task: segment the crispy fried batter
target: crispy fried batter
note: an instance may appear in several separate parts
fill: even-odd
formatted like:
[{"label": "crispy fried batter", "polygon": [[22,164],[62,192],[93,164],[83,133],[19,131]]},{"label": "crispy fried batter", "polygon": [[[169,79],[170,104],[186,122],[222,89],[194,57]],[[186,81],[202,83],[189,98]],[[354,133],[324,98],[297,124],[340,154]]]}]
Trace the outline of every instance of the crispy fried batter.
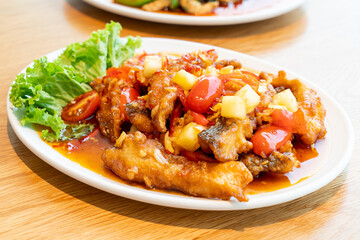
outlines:
[{"label": "crispy fried batter", "polygon": [[177,98],[176,89],[173,85],[170,76],[165,71],[161,71],[155,74],[154,74],[151,80],[149,94],[148,103],[152,108],[151,115],[154,125],[158,131],[163,132],[167,131],[166,125],[166,121],[171,114],[174,108],[174,104]]},{"label": "crispy fried batter", "polygon": [[123,179],[140,183],[145,183],[148,188],[155,187],[163,189],[175,189],[196,196],[227,200],[234,197],[240,201],[247,201],[246,197],[243,193],[243,188],[253,179],[251,174],[242,162],[238,161],[231,161],[223,163],[197,162],[199,163],[189,161],[184,157],[165,153],[164,148],[161,143],[154,139],[147,139],[145,135],[137,131],[135,134],[128,134],[122,142],[120,148],[107,149],[103,155],[103,159],[106,166]]},{"label": "crispy fried batter", "polygon": [[139,100],[131,103],[126,104],[125,107],[125,111],[126,115],[130,122],[132,124],[139,130],[146,133],[151,133],[155,132],[155,128],[153,124],[152,123],[150,113],[152,112],[145,106],[145,102],[143,100]]},{"label": "crispy fried batter", "polygon": [[261,172],[287,173],[293,170],[293,168],[298,166],[299,162],[294,155],[290,152],[285,153],[281,153],[278,151],[273,151],[270,155],[265,158],[259,156],[252,153],[246,154],[239,160],[244,163],[248,169],[249,169],[253,176],[257,176]]},{"label": "crispy fried batter", "polygon": [[121,113],[120,105],[121,103],[120,99],[121,91],[123,87],[131,86],[131,84],[122,79],[110,77],[105,76],[104,78],[100,78],[96,79],[89,84],[99,93],[101,99],[100,102],[96,117],[98,121],[100,130],[102,134],[107,137],[114,143],[121,133],[121,126],[124,121],[124,114]]},{"label": "crispy fried batter", "polygon": [[326,134],[326,129],[324,123],[326,112],[320,100],[320,98],[314,90],[308,88],[305,84],[301,83],[298,79],[288,80],[284,71],[280,71],[277,78],[273,79],[272,83],[275,87],[279,87],[290,88],[297,100],[298,101],[300,110],[303,111],[305,119],[306,125],[306,132],[299,134],[301,141],[307,145],[311,145],[315,143],[318,139],[323,139]]}]

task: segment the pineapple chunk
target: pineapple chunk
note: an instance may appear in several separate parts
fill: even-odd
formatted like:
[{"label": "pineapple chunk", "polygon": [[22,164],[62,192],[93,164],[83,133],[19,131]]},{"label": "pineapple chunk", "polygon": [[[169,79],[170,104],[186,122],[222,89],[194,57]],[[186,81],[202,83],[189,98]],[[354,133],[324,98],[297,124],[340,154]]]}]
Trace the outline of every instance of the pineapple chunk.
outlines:
[{"label": "pineapple chunk", "polygon": [[246,108],[246,113],[252,112],[256,106],[260,103],[260,96],[247,84],[238,91],[236,92],[235,96],[239,96],[245,102]]},{"label": "pineapple chunk", "polygon": [[235,66],[229,65],[228,66],[221,68],[219,71],[220,74],[229,74],[233,71],[234,67]]},{"label": "pineapple chunk", "polygon": [[205,71],[205,75],[216,75],[214,76],[218,75],[218,70],[213,66],[208,66]]},{"label": "pineapple chunk", "polygon": [[150,56],[146,56],[144,62],[144,76],[146,77],[150,77],[157,71],[162,69],[162,60],[159,56],[155,56],[151,55]]},{"label": "pineapple chunk", "polygon": [[206,128],[193,122],[191,122],[184,127],[175,142],[180,146],[185,149],[189,151],[195,151],[200,147],[197,135]]},{"label": "pineapple chunk", "polygon": [[279,105],[285,107],[288,111],[292,112],[296,112],[298,109],[298,103],[295,97],[291,91],[290,89],[287,89],[283,91],[274,95],[272,104],[270,105]]},{"label": "pineapple chunk", "polygon": [[276,105],[272,103],[271,102],[268,106],[269,108],[276,109],[286,110],[288,109],[284,106],[278,105]]},{"label": "pineapple chunk", "polygon": [[221,112],[221,116],[228,118],[237,118],[242,119],[246,117],[246,106],[244,100],[238,96],[224,96],[222,100]]},{"label": "pineapple chunk", "polygon": [[194,75],[184,70],[177,71],[173,78],[172,81],[176,83],[184,90],[190,90],[197,81],[197,77]]}]

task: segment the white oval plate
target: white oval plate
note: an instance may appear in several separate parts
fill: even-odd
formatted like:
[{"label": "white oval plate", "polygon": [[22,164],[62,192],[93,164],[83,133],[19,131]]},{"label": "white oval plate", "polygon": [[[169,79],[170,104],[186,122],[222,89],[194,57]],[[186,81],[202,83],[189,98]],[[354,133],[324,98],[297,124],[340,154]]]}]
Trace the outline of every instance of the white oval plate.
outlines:
[{"label": "white oval plate", "polygon": [[[161,52],[178,53],[185,53],[196,50],[207,49],[215,49],[218,53],[220,58],[239,59],[246,68],[275,73],[279,70],[286,70],[288,78],[298,78],[309,86],[318,92],[327,111],[327,127],[328,133],[325,140],[320,141],[317,145],[317,149],[319,153],[320,169],[314,169],[314,175],[292,186],[271,192],[254,195],[249,195],[249,202],[239,202],[235,200],[226,201],[213,199],[200,198],[188,196],[181,196],[169,193],[163,193],[139,188],[111,180],[87,169],[72,161],[63,156],[51,147],[41,140],[38,134],[31,127],[25,127],[21,125],[13,110],[13,105],[7,100],[7,109],[8,117],[12,127],[19,138],[26,146],[40,158],[52,166],[64,173],[80,181],[97,188],[123,197],[154,204],[171,207],[202,210],[229,210],[250,209],[269,206],[286,202],[303,196],[321,188],[337,177],[343,170],[347,164],[350,158],[354,144],[354,133],[350,120],[344,111],[334,99],[314,84],[303,78],[287,70],[247,55],[237,52],[209,45],[185,41],[157,38],[142,38],[142,46],[141,50],[145,50],[149,53]],[[63,50],[58,50],[47,55],[48,59],[53,61]]]},{"label": "white oval plate", "polygon": [[[172,24],[187,25],[229,25],[253,22],[272,18],[289,12],[300,6],[305,0],[274,0],[275,3],[261,9],[247,12],[238,15],[220,16],[203,16],[179,15],[155,12],[148,12],[141,9],[115,3],[111,0],[82,0],[90,4],[106,11],[132,18],[149,21]],[[263,1],[261,0],[248,0],[251,1]]]}]

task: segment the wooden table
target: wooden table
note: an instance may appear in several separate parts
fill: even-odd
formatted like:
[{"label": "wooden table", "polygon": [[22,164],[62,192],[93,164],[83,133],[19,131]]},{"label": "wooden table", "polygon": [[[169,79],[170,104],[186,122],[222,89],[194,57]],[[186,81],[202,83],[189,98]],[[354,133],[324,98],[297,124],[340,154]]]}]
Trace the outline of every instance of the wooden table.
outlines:
[{"label": "wooden table", "polygon": [[[359,239],[360,229],[360,184],[359,137],[360,105],[360,1],[310,0],[303,6],[285,15],[264,21],[234,26],[202,27],[189,27],[145,22],[115,15],[95,8],[79,0],[33,0],[19,1],[0,1],[0,93],[1,97],[0,150],[0,239],[111,239],[238,239],[242,238],[257,239]],[[356,146],[350,163],[344,172],[325,187],[309,195],[285,204],[255,210],[218,212],[183,210],[146,204],[116,196],[94,188],[73,179],[53,168],[37,157],[21,143],[10,126],[5,109],[8,89],[16,74],[31,61],[70,43],[87,39],[92,31],[103,27],[110,20],[119,21],[123,26],[122,36],[133,35],[181,39],[211,44],[253,55],[290,69],[315,82],[339,101],[352,119],[356,136]]]}]

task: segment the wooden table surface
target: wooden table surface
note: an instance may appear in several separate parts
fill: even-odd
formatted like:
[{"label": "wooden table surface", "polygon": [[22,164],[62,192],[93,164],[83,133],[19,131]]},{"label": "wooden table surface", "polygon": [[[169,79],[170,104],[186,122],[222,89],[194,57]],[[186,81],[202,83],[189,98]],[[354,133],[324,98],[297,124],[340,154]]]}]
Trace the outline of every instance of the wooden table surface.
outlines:
[{"label": "wooden table surface", "polygon": [[[309,1],[301,7],[285,15],[260,22],[231,26],[203,27],[192,27],[145,22],[115,15],[95,8],[79,0],[29,0],[25,1],[13,0],[0,2],[0,118],[0,239],[198,239],[359,239],[360,229],[360,172],[359,149],[360,93],[360,1],[345,1],[325,0]],[[176,209],[152,205],[123,198],[96,189],[71,178],[50,166],[37,157],[21,143],[10,126],[5,109],[7,93],[11,83],[18,72],[33,60],[73,42],[86,40],[92,31],[103,27],[110,20],[119,21],[123,26],[122,36],[131,35],[180,39],[206,43],[250,54],[290,69],[312,80],[336,98],[350,116],[356,136],[355,148],[349,165],[334,181],[314,193],[293,201],[275,206],[252,210],[211,212]]]}]

